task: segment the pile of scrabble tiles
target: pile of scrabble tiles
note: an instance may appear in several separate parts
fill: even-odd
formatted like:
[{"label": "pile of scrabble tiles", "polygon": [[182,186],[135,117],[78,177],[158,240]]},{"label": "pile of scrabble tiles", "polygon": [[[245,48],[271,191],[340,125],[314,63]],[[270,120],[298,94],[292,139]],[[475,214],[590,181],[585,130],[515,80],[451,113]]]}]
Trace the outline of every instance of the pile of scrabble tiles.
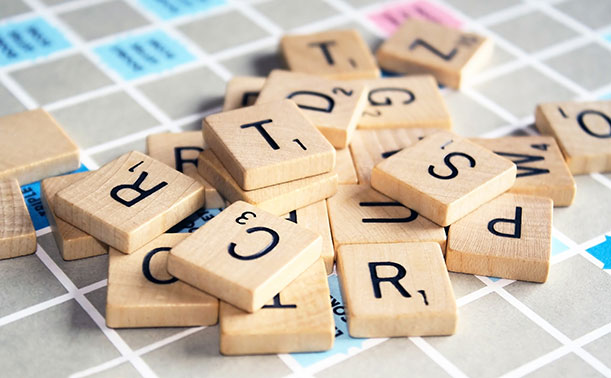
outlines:
[{"label": "pile of scrabble tiles", "polygon": [[[48,113],[40,109],[0,118],[0,258],[11,258],[35,252],[37,239],[18,186],[42,179],[44,205],[63,259],[72,260],[109,253],[106,321],[109,327],[164,327],[220,324],[220,348],[223,355],[322,351],[332,348],[335,334],[327,276],[336,266],[346,307],[350,334],[354,337],[379,337],[452,335],[457,327],[457,306],[447,271],[545,283],[549,271],[553,206],[570,206],[576,190],[572,174],[611,171],[611,102],[570,102],[539,104],[536,109],[536,126],[543,136],[466,139],[451,132],[451,119],[437,83],[458,90],[490,55],[493,43],[485,38],[423,21],[409,20],[377,50],[377,60],[356,31],[346,30],[283,37],[280,46],[289,71],[273,70],[267,78],[236,77],[229,82],[223,111],[204,118],[202,131],[148,136],[148,155],[132,151],[92,172],[52,177],[79,168],[79,150]],[[228,207],[193,233],[166,233],[169,229],[202,207],[213,208]],[[381,79],[379,67],[404,75]]]}]

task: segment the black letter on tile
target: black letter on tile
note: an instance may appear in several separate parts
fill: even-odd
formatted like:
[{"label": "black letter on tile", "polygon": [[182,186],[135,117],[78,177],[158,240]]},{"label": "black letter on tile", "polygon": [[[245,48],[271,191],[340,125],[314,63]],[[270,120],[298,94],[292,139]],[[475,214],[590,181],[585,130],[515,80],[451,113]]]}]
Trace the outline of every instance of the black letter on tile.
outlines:
[{"label": "black letter on tile", "polygon": [[[382,296],[380,287],[380,283],[385,281],[391,283],[399,292],[402,296],[407,298],[412,297],[403,286],[398,282],[406,275],[406,271],[404,267],[398,263],[392,262],[369,262],[369,269],[375,298],[381,298]],[[397,275],[390,277],[379,277],[377,273],[377,266],[391,266],[397,269]]]},{"label": "black letter on tile", "polygon": [[[146,178],[149,172],[143,171],[138,178],[133,184],[127,184],[119,185],[113,188],[110,193],[111,198],[112,198],[126,207],[130,207],[136,204],[169,184],[164,181],[158,184],[152,188],[148,190],[144,190],[139,187]],[[129,189],[136,191],[139,195],[135,198],[128,201],[123,199],[119,197],[119,191]]]},{"label": "black letter on tile", "polygon": [[194,146],[191,147],[175,147],[174,151],[175,153],[175,162],[176,168],[174,168],[180,172],[183,172],[183,165],[186,163],[191,163],[197,167],[198,163],[198,159],[182,159],[182,151],[186,150],[190,150],[199,152],[203,152],[203,148]]},{"label": "black letter on tile", "polygon": [[[491,220],[488,224],[488,230],[493,234],[497,236],[504,237],[520,239],[521,235],[522,215],[522,207],[517,206],[515,212],[515,219],[498,218]],[[514,233],[504,233],[496,230],[495,225],[500,222],[514,224]]]},{"label": "black letter on tile", "polygon": [[446,155],[444,159],[444,163],[450,168],[451,172],[448,176],[442,176],[434,172],[434,166],[432,165],[429,166],[428,173],[432,176],[439,179],[447,180],[455,178],[458,174],[458,170],[451,162],[451,158],[455,156],[459,156],[464,158],[468,160],[471,168],[475,167],[476,163],[473,157],[465,153],[459,152],[453,152],[447,155]]},{"label": "black letter on tile", "polygon": [[270,244],[262,250],[254,254],[246,256],[239,255],[235,250],[236,246],[235,242],[231,242],[228,247],[228,251],[231,256],[237,259],[242,260],[252,260],[256,259],[265,255],[275,248],[279,241],[279,236],[277,232],[269,228],[265,227],[253,227],[246,230],[247,233],[260,232],[266,232],[272,236],[272,240]]},{"label": "black letter on tile", "polygon": [[321,50],[325,58],[326,62],[330,65],[334,65],[334,60],[330,53],[329,46],[331,46],[335,45],[335,41],[324,41],[320,42],[313,42],[308,44],[308,47],[319,47]]},{"label": "black letter on tile", "polygon": [[161,280],[154,277],[151,273],[150,268],[150,264],[152,259],[154,255],[160,252],[168,252],[172,249],[168,247],[159,247],[161,248],[156,248],[147,253],[147,254],[143,260],[142,269],[143,274],[147,280],[153,283],[158,284],[170,284],[178,281],[178,279],[174,277],[166,280]]},{"label": "black letter on tile", "polygon": [[280,295],[279,293],[274,296],[272,305],[265,305],[262,307],[263,309],[268,308],[297,308],[297,304],[282,304],[281,302]]},{"label": "black letter on tile", "polygon": [[287,99],[292,99],[296,96],[314,96],[319,97],[326,101],[327,103],[326,107],[316,107],[308,105],[299,104],[298,102],[294,100],[297,104],[299,108],[307,110],[318,111],[320,112],[331,113],[334,107],[334,100],[329,96],[325,94],[312,91],[295,91],[287,96]]},{"label": "black letter on tile", "polygon": [[[594,137],[599,138],[611,138],[611,118],[605,114],[599,111],[595,110],[585,110],[580,112],[577,116],[577,120],[580,127],[588,134]],[[608,124],[610,131],[606,134],[599,134],[594,132],[589,128],[585,122],[584,117],[589,114],[596,115],[601,117]]]},{"label": "black letter on tile", "polygon": [[240,128],[244,129],[252,127],[255,127],[256,129],[266,141],[273,150],[277,150],[281,148],[279,146],[276,142],[269,134],[264,128],[262,125],[267,123],[271,123],[273,121],[270,119],[266,119],[268,120],[264,120],[247,124],[241,125]]}]

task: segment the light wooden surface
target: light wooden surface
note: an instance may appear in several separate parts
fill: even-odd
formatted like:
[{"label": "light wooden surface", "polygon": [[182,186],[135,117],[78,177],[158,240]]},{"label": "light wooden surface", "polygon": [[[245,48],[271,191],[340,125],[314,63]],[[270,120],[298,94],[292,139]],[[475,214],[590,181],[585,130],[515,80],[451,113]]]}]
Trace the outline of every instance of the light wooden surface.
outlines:
[{"label": "light wooden surface", "polygon": [[322,200],[307,206],[294,210],[282,217],[300,225],[314,232],[322,237],[322,242],[321,257],[324,262],[327,274],[332,274],[335,257],[335,253],[332,240],[326,201]]},{"label": "light wooden surface", "polygon": [[227,111],[253,105],[257,98],[260,91],[264,84],[266,79],[265,77],[247,76],[234,76],[227,84],[225,94],[224,102],[222,111]]},{"label": "light wooden surface", "polygon": [[334,30],[302,35],[286,35],[280,40],[280,45],[285,62],[292,71],[303,72],[340,80],[375,78],[380,76],[380,71],[374,58],[369,48],[359,33],[353,29]]},{"label": "light wooden surface", "polygon": [[516,166],[511,161],[457,135],[449,132],[440,132],[426,137],[418,143],[395,154],[374,167],[371,178],[371,186],[386,195],[417,211],[423,216],[442,226],[449,225],[512,187],[516,178]]},{"label": "light wooden surface", "polygon": [[415,74],[428,73],[433,75],[439,83],[454,88],[458,88],[485,64],[492,54],[493,44],[491,39],[472,33],[468,33],[432,22],[410,18],[403,22],[397,32],[384,42],[377,51],[376,56],[381,67],[392,72],[408,74]]},{"label": "light wooden surface", "polygon": [[224,206],[224,200],[215,188],[200,176],[197,170],[197,164],[199,153],[208,147],[204,140],[202,131],[188,131],[177,133],[162,133],[149,135],[146,140],[147,148],[147,154],[153,158],[173,168],[198,181],[204,186],[205,196],[205,202],[204,206],[208,209],[220,208]]},{"label": "light wooden surface", "polygon": [[446,235],[444,229],[406,207],[372,189],[367,185],[340,185],[337,194],[327,200],[330,221],[335,249],[348,244],[364,244],[414,242],[434,242],[439,243],[443,252],[445,248]]},{"label": "light wooden surface", "polygon": [[449,271],[537,282],[545,282],[548,278],[552,237],[552,201],[548,198],[506,193],[487,203],[462,219],[451,225],[449,229],[446,262]]},{"label": "light wooden surface", "polygon": [[367,102],[367,91],[365,85],[358,81],[341,81],[328,79],[314,75],[281,70],[273,70],[268,77],[262,90],[256,102],[258,104],[291,99],[296,103],[303,113],[321,132],[333,146],[339,149],[347,147]]},{"label": "light wooden surface", "polygon": [[203,124],[204,136],[209,146],[241,188],[251,190],[325,173],[331,171],[335,166],[335,149],[304,115],[294,102],[289,99],[275,102],[259,104],[253,106],[215,114],[206,117]]},{"label": "light wooden surface", "polygon": [[351,152],[349,148],[342,149],[336,150],[336,166],[334,170],[338,175],[339,184],[358,184],[358,179],[356,171]]},{"label": "light wooden surface", "polygon": [[54,210],[55,206],[55,197],[56,193],[65,188],[90,175],[90,171],[44,179],[41,183],[41,198],[51,230],[60,252],[64,260],[75,260],[99,255],[108,253],[108,246],[99,240],[57,217]]},{"label": "light wooden surface", "polygon": [[555,137],[564,155],[570,171],[574,174],[582,174],[594,172],[611,172],[611,100],[591,102],[556,102],[537,105],[535,118],[536,126],[542,134],[549,135]]},{"label": "light wooden surface", "polygon": [[360,81],[368,87],[367,105],[358,123],[358,128],[432,128],[451,129],[452,123],[449,111],[439,90],[436,80],[430,75],[416,75],[412,76],[373,79]]},{"label": "light wooden surface", "polygon": [[0,179],[16,178],[21,186],[38,181],[44,178],[64,173],[78,169],[80,165],[80,154],[77,146],[64,131],[58,123],[45,110],[38,109],[9,115],[0,118],[0,140],[2,144],[0,151]]},{"label": "light wooden surface", "polygon": [[286,287],[272,300],[267,302],[265,307],[255,313],[247,313],[225,302],[221,302],[219,318],[220,328],[220,352],[226,355],[267,354],[324,351],[332,348],[335,336],[335,329],[331,305],[329,299],[330,294],[324,264],[319,260],[313,264]]},{"label": "light wooden surface", "polygon": [[337,269],[347,313],[349,333],[353,337],[381,337],[450,335],[455,332],[457,321],[457,307],[453,291],[439,245],[435,243],[398,243],[394,244],[352,245],[343,246],[339,249]]},{"label": "light wooden surface", "polygon": [[170,249],[190,235],[188,234],[162,234],[130,255],[126,255],[112,248],[109,253],[108,283],[106,309],[106,321],[108,328],[204,326],[217,323],[219,308],[218,299],[180,281],[170,275],[167,271],[167,261]]},{"label": "light wooden surface", "polygon": [[554,138],[546,136],[527,136],[523,137],[506,137],[489,139],[477,138],[470,140],[483,146],[496,153],[513,161],[517,167],[516,181],[509,191],[515,193],[526,194],[551,198],[554,202],[554,206],[569,206],[573,201],[576,191],[576,185],[572,175]]},{"label": "light wooden surface", "polygon": [[300,208],[330,197],[336,193],[338,186],[338,177],[337,173],[332,172],[258,189],[246,191],[240,187],[211,150],[206,150],[200,154],[198,167],[200,175],[210,182],[221,194],[230,203],[241,200],[257,206],[264,210],[277,215],[282,215],[294,209]]},{"label": "light wooden surface", "polygon": [[16,179],[2,179],[0,182],[0,260],[10,258],[32,254],[36,251],[37,247],[36,234],[22,194],[18,183]]},{"label": "light wooden surface", "polygon": [[321,257],[322,237],[303,227],[266,212],[245,202],[239,201],[231,205],[172,249],[168,261],[168,270],[170,274],[220,299],[248,312],[253,312],[259,309]]},{"label": "light wooden surface", "polygon": [[442,129],[428,128],[398,129],[357,130],[352,140],[350,147],[354,163],[357,171],[358,179],[360,184],[369,184],[373,167],[382,161],[403,149],[416,143],[421,139],[428,135],[441,131]]},{"label": "light wooden surface", "polygon": [[204,201],[204,190],[202,185],[191,178],[140,152],[134,151],[125,154],[107,164],[83,179],[59,191],[55,198],[55,212],[57,216],[101,241],[124,253],[130,253],[152,240],[201,207]]}]

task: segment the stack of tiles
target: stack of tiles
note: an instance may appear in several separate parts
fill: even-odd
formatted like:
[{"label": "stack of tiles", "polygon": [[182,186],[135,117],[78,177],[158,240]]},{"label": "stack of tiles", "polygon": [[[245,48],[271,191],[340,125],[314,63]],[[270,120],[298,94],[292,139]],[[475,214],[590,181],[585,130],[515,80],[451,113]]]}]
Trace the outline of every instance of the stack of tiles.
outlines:
[{"label": "stack of tiles", "polygon": [[[78,149],[46,111],[36,110],[0,118],[0,136],[10,142],[0,153],[0,260],[36,252],[36,235],[20,194],[19,185],[42,179],[43,200],[53,234],[65,261],[109,253],[106,324],[114,328],[202,326],[219,323],[220,352],[229,355],[324,351],[333,347],[335,333],[327,274],[333,273],[335,261],[352,337],[437,336],[454,334],[458,322],[457,305],[447,271],[545,283],[549,273],[553,206],[570,206],[576,194],[573,174],[610,171],[611,101],[540,104],[536,110],[536,126],[544,136],[467,139],[452,132],[452,121],[437,83],[457,88],[487,59],[492,43],[487,38],[423,21],[409,20],[376,51],[381,67],[411,76],[382,78],[374,57],[356,30],[343,30],[283,37],[280,46],[289,70],[273,70],[268,77],[235,77],[228,83],[222,112],[204,117],[202,131],[149,135],[146,155],[133,150],[93,172],[51,177],[80,167]],[[190,234],[167,231],[194,212],[228,205],[221,213]]]}]

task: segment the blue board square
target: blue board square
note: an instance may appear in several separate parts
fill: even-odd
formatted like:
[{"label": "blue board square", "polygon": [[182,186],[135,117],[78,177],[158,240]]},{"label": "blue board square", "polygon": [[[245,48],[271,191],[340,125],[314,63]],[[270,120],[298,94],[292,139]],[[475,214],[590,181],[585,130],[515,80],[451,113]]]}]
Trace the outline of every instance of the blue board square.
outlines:
[{"label": "blue board square", "polygon": [[180,43],[161,31],[154,31],[152,32],[129,37],[96,48],[95,51],[101,58],[104,63],[121,75],[124,79],[129,80],[164,71],[194,60],[194,56],[190,53]]},{"label": "blue board square", "polygon": [[[39,230],[48,226],[49,224],[41,200],[41,195],[40,182],[35,182],[21,187],[22,193],[33,223],[35,229]],[[83,165],[78,169],[68,174],[90,171]]]},{"label": "blue board square", "polygon": [[4,66],[23,61],[30,60],[48,55],[71,46],[70,44],[60,32],[41,18],[36,18],[28,20],[7,24],[0,27],[0,66]]},{"label": "blue board square", "polygon": [[154,13],[159,17],[166,20],[185,15],[202,12],[217,6],[225,4],[225,0],[140,0],[140,2],[145,8]]}]

